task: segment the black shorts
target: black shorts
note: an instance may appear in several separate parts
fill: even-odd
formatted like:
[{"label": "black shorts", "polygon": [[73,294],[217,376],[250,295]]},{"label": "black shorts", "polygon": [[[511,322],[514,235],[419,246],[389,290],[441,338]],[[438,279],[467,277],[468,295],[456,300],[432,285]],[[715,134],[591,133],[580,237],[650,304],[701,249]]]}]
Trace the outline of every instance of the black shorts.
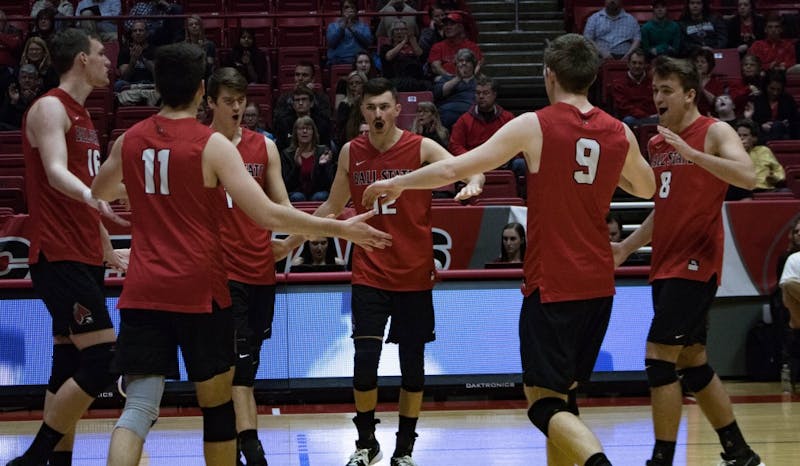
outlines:
[{"label": "black shorts", "polygon": [[717,291],[717,279],[715,274],[708,282],[704,282],[679,278],[655,280],[652,284],[652,294],[654,315],[648,335],[647,341],[661,344],[687,346],[695,344],[706,345],[708,326],[708,315]]},{"label": "black shorts", "polygon": [[255,285],[229,280],[228,285],[232,301],[232,306],[235,330],[239,337],[246,336],[248,340],[256,342],[260,345],[265,340],[271,337],[274,314],[276,285]]},{"label": "black shorts", "polygon": [[392,317],[387,342],[394,343],[427,343],[435,340],[435,322],[433,305],[432,290],[412,291],[389,291],[362,285],[353,285],[351,306],[352,310],[352,338],[363,337],[376,337],[383,338],[385,327],[390,316]]},{"label": "black shorts", "polygon": [[128,375],[160,375],[175,379],[179,378],[177,351],[180,347],[190,382],[199,382],[207,380],[230,369],[235,361],[233,319],[231,308],[221,309],[214,303],[212,312],[196,314],[138,309],[120,309],[121,320],[114,361],[112,367],[116,372]]},{"label": "black shorts", "polygon": [[113,328],[105,300],[104,285],[104,268],[73,261],[60,261],[50,262],[40,253],[38,262],[29,267],[34,290],[41,296],[52,318],[52,335],[57,336],[68,336]]},{"label": "black shorts", "polygon": [[613,297],[605,297],[583,300],[548,303],[541,303],[539,290],[524,298],[519,323],[520,347],[524,385],[546,388],[561,393],[566,393],[573,382],[581,382],[589,380],[602,344],[610,320]]}]

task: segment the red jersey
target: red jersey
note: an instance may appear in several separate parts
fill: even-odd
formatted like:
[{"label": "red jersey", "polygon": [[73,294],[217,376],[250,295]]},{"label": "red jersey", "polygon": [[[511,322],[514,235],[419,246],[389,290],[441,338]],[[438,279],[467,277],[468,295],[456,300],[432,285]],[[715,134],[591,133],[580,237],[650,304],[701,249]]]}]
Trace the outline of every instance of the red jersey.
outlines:
[{"label": "red jersey", "polygon": [[523,292],[526,296],[539,289],[542,302],[555,302],[580,300],[611,296],[615,293],[614,266],[605,218],[629,149],[629,144],[622,123],[598,108],[582,114],[576,107],[563,103],[556,103],[536,112],[541,126],[543,137],[540,166],[537,173],[528,175],[527,249],[524,264],[524,279]]},{"label": "red jersey", "polygon": [[[433,259],[433,244],[431,228],[431,192],[427,190],[407,190],[393,202],[380,208],[380,213],[369,220],[369,224],[392,235],[394,239],[392,247],[369,252],[357,246],[353,251],[352,283],[393,291],[415,291],[432,289],[435,277],[435,269]],[[382,153],[373,147],[367,136],[363,135],[350,141],[349,160],[350,190],[356,210],[359,214],[368,210],[361,205],[363,193],[367,186],[378,180],[391,178],[420,168],[420,147],[423,137],[404,130],[401,138],[389,149]]]},{"label": "red jersey", "polygon": [[[73,199],[63,194],[51,186],[44,169],[39,149],[32,147],[26,135],[27,113],[22,125],[23,144],[26,172],[25,180],[30,224],[30,242],[29,263],[36,264],[41,251],[49,261],[75,261],[91,265],[102,265],[103,259],[99,212],[82,201]],[[71,125],[65,136],[67,152],[67,169],[87,186],[91,186],[92,180],[100,166],[100,149],[98,136],[90,116],[84,107],[62,89],[54,88],[44,95],[57,97],[65,109]]]},{"label": "red jersey", "polygon": [[174,120],[155,115],[135,125],[126,132],[122,150],[122,170],[131,208],[131,256],[128,270],[118,307],[192,313],[211,312],[213,300],[223,309],[231,304],[227,285],[219,236],[219,218],[223,213],[219,189],[203,187],[202,153],[213,131],[192,118]]},{"label": "red jersey", "polygon": [[[227,208],[226,213],[220,225],[220,231],[223,250],[225,267],[229,279],[253,285],[272,285],[276,283],[274,258],[271,243],[271,232],[253,221],[235,204],[225,191],[220,188],[223,192]],[[237,146],[246,168],[260,186],[263,186],[268,164],[268,159],[265,136],[242,127],[242,136]]]},{"label": "red jersey", "polygon": [[[681,278],[706,282],[716,273],[719,282],[721,275],[724,241],[721,208],[729,185],[701,167],[682,158],[673,147],[665,142],[663,136],[657,134],[648,143],[649,160],[655,174],[657,185],[652,243],[653,253],[651,261],[650,280],[670,278]],[[678,135],[692,148],[704,151],[707,129],[718,120],[701,116]]]},{"label": "red jersey", "polygon": [[482,58],[481,50],[477,44],[467,39],[457,40],[446,39],[433,44],[429,53],[428,63],[433,63],[436,61],[441,61],[443,69],[453,76],[456,74],[456,55],[459,49],[467,48],[472,51],[475,56],[476,62],[480,62]]}]

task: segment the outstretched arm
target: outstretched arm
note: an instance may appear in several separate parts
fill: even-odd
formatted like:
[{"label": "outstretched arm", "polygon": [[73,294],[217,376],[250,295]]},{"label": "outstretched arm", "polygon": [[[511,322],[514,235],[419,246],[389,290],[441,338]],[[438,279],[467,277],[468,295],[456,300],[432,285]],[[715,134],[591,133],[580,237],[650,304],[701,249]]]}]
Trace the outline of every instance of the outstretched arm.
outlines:
[{"label": "outstretched arm", "polygon": [[644,199],[648,199],[652,197],[656,188],[653,171],[640,152],[638,143],[635,136],[628,126],[623,124],[625,128],[626,134],[629,144],[629,148],[621,174],[619,185],[625,191],[633,195]]}]

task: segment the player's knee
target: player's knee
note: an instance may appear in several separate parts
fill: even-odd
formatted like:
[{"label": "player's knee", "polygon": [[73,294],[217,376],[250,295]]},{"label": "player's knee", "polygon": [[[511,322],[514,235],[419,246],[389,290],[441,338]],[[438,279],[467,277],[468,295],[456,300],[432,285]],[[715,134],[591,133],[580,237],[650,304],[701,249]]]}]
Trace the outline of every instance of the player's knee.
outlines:
[{"label": "player's knee", "polygon": [[236,438],[235,412],[232,400],[214,407],[201,407],[203,418],[203,438],[204,442],[223,442],[233,440]]},{"label": "player's knee", "polygon": [[577,389],[573,388],[568,391],[567,396],[567,411],[568,411],[576,416],[580,415],[579,409],[577,403]]},{"label": "player's knee", "polygon": [[675,368],[675,363],[663,360],[646,358],[645,361],[645,367],[649,388],[655,388],[671,384],[677,381],[678,377]]},{"label": "player's knee", "polygon": [[553,416],[560,412],[569,411],[566,402],[560,398],[552,397],[547,397],[535,401],[528,411],[528,416],[532,423],[546,436],[548,435],[549,422]]},{"label": "player's knee", "polygon": [[80,351],[80,363],[73,377],[78,386],[88,394],[95,397],[116,380],[117,376],[110,373],[110,365],[114,355],[115,343],[110,342],[108,343],[101,343],[87,347]]},{"label": "player's knee", "polygon": [[707,363],[700,366],[689,367],[679,370],[678,373],[687,390],[693,393],[696,393],[701,391],[710,384],[715,374],[714,370]]},{"label": "player's knee", "polygon": [[355,390],[362,391],[369,391],[377,388],[377,374],[382,344],[382,340],[371,338],[359,338],[354,340],[355,349],[353,386]]},{"label": "player's knee", "polygon": [[50,377],[48,381],[48,391],[55,394],[65,381],[74,376],[79,366],[80,360],[80,352],[72,343],[67,344],[53,344],[52,364]]},{"label": "player's knee", "polygon": [[424,388],[424,345],[407,345],[401,344],[399,348],[399,354],[401,374],[401,385],[403,389],[408,392],[421,392]]},{"label": "player's knee", "polygon": [[251,353],[239,353],[235,362],[233,381],[232,383],[234,386],[253,387],[259,362],[257,358]]},{"label": "player's knee", "polygon": [[117,428],[124,428],[131,431],[144,440],[150,429],[155,423],[158,418],[160,402],[164,386],[164,377],[160,376],[136,377],[129,381],[126,387],[126,400],[125,407],[116,425]]}]

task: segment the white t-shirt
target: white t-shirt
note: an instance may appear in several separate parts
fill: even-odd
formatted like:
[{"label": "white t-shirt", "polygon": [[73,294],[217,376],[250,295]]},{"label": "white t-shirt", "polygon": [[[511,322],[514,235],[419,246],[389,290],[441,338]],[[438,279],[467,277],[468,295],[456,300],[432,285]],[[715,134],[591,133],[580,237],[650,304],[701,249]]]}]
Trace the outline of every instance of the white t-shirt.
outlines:
[{"label": "white t-shirt", "polygon": [[788,257],[784,266],[782,274],[780,278],[779,284],[782,285],[790,281],[800,281],[800,252],[795,252]]}]

